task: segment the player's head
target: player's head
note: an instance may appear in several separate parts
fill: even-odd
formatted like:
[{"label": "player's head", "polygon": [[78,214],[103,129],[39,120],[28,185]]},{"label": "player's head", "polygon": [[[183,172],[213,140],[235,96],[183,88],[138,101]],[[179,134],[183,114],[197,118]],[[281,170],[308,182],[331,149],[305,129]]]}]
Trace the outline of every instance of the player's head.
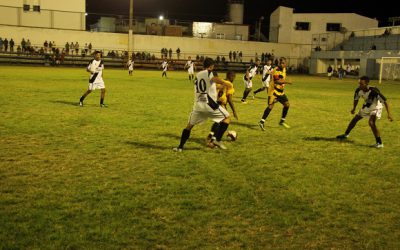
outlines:
[{"label": "player's head", "polygon": [[278,65],[280,69],[282,69],[286,67],[286,58],[285,57],[281,57],[279,60],[279,65]]},{"label": "player's head", "polygon": [[226,79],[230,81],[231,82],[233,82],[235,78],[236,75],[234,71],[228,71],[226,74]]},{"label": "player's head", "polygon": [[258,66],[260,64],[260,60],[257,58],[255,62],[256,65]]},{"label": "player's head", "polygon": [[359,85],[360,89],[364,91],[368,90],[368,85],[370,80],[368,76],[363,76],[359,78]]},{"label": "player's head", "polygon": [[191,60],[191,56],[190,57],[189,55],[188,60]]},{"label": "player's head", "polygon": [[272,64],[272,60],[270,59],[268,59],[266,63],[268,66]]},{"label": "player's head", "polygon": [[99,51],[95,51],[94,54],[94,56],[96,60],[100,60],[101,58],[101,52]]},{"label": "player's head", "polygon": [[205,69],[213,70],[214,66],[214,64],[215,64],[213,59],[211,58],[206,58],[203,63],[204,70]]}]

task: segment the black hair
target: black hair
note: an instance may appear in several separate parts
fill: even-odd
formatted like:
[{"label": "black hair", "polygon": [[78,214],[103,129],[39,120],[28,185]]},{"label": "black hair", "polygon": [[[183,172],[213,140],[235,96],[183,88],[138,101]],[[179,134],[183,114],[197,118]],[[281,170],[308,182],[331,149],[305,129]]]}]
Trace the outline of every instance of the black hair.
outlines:
[{"label": "black hair", "polygon": [[364,76],[360,77],[360,82],[361,80],[366,82],[368,84],[370,80],[368,76]]},{"label": "black hair", "polygon": [[203,63],[203,67],[206,68],[210,67],[210,66],[215,64],[214,60],[211,58],[206,58]]},{"label": "black hair", "polygon": [[227,71],[226,76],[226,77],[228,80],[230,76],[235,75],[235,72],[231,70],[229,71]]}]

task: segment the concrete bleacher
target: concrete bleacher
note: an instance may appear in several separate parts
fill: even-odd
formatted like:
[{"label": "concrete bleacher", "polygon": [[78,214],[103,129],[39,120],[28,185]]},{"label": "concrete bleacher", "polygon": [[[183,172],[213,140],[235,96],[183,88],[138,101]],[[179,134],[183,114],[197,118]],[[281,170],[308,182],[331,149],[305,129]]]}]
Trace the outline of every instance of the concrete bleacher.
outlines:
[{"label": "concrete bleacher", "polygon": [[[8,52],[0,52],[0,65],[26,65],[49,66],[76,67],[85,67],[92,58],[91,56],[67,55],[65,56],[63,61],[57,64],[51,59],[51,55],[33,55],[24,53]],[[216,64],[216,70],[223,71],[232,70],[238,72],[243,72],[250,66],[250,62],[226,62],[224,63],[220,62]],[[147,60],[140,60],[136,59],[134,66],[137,69],[150,69],[154,70],[159,69],[163,59]],[[106,57],[108,56],[102,58],[106,66],[110,68],[122,68],[126,67],[127,58],[115,57]],[[176,60],[168,60],[170,64],[169,70],[183,70],[187,60]],[[202,69],[202,63],[199,61],[195,61],[195,63],[197,70]]]},{"label": "concrete bleacher", "polygon": [[400,50],[400,34],[395,34],[391,35],[383,36],[384,35],[376,36],[369,36],[351,37],[335,47],[334,50],[343,50],[348,51],[361,50],[365,51],[366,50],[370,50],[374,44],[377,50]]}]

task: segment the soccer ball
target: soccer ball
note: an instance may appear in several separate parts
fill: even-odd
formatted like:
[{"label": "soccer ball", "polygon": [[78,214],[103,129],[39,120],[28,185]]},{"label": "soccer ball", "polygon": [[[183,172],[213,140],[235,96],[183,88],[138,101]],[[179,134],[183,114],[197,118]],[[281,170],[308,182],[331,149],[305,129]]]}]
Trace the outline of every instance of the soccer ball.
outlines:
[{"label": "soccer ball", "polygon": [[237,132],[232,130],[230,130],[229,132],[228,130],[227,137],[229,137],[231,141],[236,141],[237,139]]}]

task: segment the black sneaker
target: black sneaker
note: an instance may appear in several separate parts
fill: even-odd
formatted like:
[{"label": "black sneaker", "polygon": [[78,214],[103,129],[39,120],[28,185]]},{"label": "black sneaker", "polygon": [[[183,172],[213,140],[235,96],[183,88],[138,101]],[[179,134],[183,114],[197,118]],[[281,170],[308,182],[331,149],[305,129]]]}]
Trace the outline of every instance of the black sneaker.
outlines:
[{"label": "black sneaker", "polygon": [[341,140],[346,139],[350,136],[346,134],[341,134],[343,135],[338,135],[336,138]]},{"label": "black sneaker", "polygon": [[259,122],[258,124],[262,131],[265,131],[264,124],[265,123]]},{"label": "black sneaker", "polygon": [[79,106],[82,107],[83,107],[83,102],[81,101],[79,101]]}]

